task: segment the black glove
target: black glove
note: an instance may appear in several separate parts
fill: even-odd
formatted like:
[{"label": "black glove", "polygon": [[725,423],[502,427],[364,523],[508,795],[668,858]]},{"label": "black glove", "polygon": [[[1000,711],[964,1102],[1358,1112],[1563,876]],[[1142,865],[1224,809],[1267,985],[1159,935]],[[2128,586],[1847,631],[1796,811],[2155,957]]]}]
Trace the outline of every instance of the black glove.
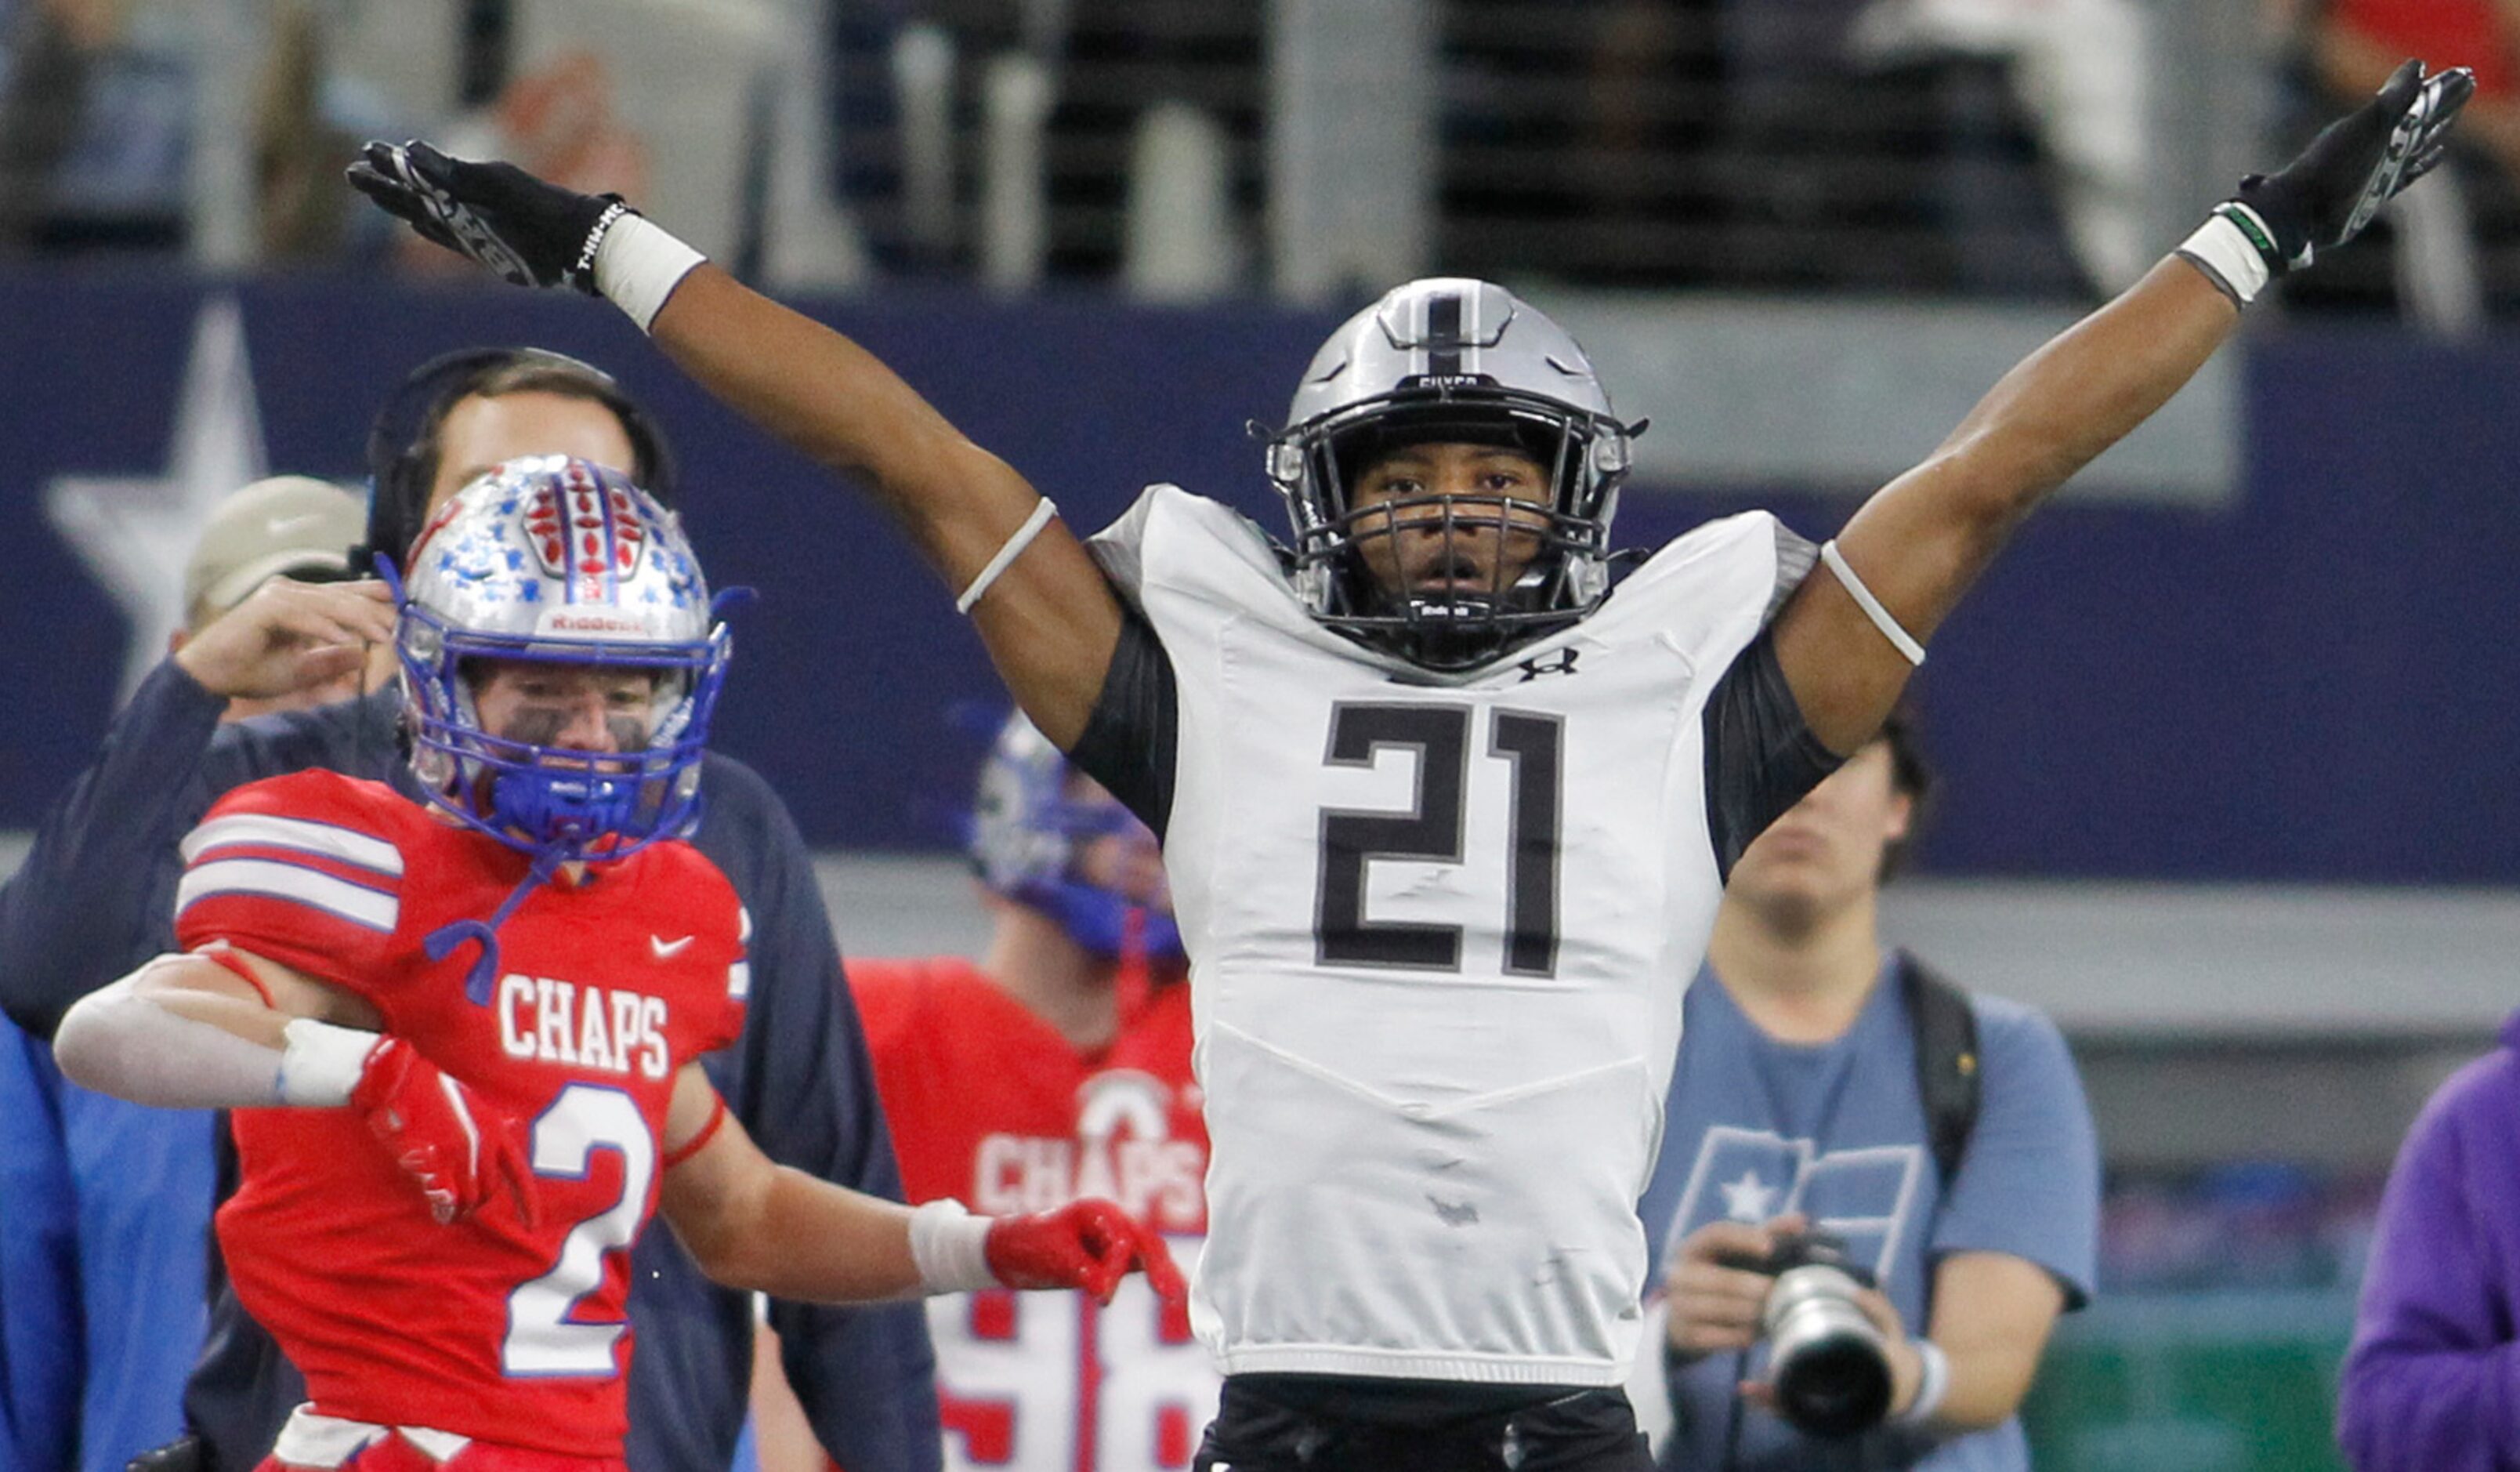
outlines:
[{"label": "black glove", "polygon": [[2256,242],[2271,270],[2277,274],[2310,263],[2317,253],[2346,244],[2369,224],[2381,206],[2440,162],[2452,119],[2474,91],[2474,75],[2467,68],[2452,68],[2426,76],[2420,61],[2408,60],[2391,76],[2372,101],[2324,128],[2297,158],[2273,175],[2252,174],[2242,179],[2236,199],[2262,220],[2272,239]]},{"label": "black glove", "polygon": [[407,221],[423,237],[481,264],[512,284],[539,287],[569,285],[592,296],[596,293],[592,261],[605,233],[622,216],[633,212],[617,194],[591,196],[558,187],[506,162],[475,163],[450,159],[424,142],[413,141],[399,147],[371,141],[347,171],[348,182],[387,211]]}]

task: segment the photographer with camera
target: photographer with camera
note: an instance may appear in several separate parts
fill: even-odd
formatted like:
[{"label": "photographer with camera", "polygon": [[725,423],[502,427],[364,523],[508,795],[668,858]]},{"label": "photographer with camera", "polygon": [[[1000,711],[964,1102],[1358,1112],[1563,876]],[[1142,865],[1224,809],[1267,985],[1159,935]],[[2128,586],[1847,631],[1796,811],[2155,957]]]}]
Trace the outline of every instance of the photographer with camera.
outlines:
[{"label": "photographer with camera", "polygon": [[1663,1466],[1709,1472],[1888,1468],[2017,1472],[2030,1464],[2016,1412],[2057,1314],[2084,1303],[2093,1275],[2099,1179],[2094,1131],[2070,1056],[2052,1022],[2023,1005],[1962,992],[1877,939],[1877,891],[1908,841],[1932,781],[1904,713],[1749,847],[1732,873],[1703,970],[1690,986],[1659,1163],[1641,1209],[1651,1240],[1663,1243],[1663,1292],[1631,1392]]}]

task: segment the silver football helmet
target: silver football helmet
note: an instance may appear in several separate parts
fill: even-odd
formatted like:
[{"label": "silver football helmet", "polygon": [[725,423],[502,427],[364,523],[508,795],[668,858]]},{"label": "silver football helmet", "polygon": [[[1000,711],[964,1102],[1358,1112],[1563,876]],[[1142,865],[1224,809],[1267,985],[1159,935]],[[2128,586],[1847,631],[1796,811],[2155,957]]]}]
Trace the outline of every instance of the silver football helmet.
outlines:
[{"label": "silver football helmet", "polygon": [[[1631,430],[1619,422],[1582,348],[1562,328],[1499,286],[1465,278],[1431,278],[1401,285],[1336,330],[1315,356],[1293,397],[1284,431],[1268,446],[1268,472],[1286,502],[1293,527],[1293,577],[1317,620],[1361,641],[1435,669],[1469,668],[1587,614],[1608,590],[1607,538],[1619,487],[1629,472]],[[1425,495],[1357,506],[1350,495],[1359,476],[1391,449],[1434,442],[1503,445],[1531,456],[1548,476],[1551,500],[1545,508],[1500,496]],[[1538,538],[1529,560],[1500,559],[1489,586],[1417,591],[1389,588],[1369,562],[1407,527]]]}]

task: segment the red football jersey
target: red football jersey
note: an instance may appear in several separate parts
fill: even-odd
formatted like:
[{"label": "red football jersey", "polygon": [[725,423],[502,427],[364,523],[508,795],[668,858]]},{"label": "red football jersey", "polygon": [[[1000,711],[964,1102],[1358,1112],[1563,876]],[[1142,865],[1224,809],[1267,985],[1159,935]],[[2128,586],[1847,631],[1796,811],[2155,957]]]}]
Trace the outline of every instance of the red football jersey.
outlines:
[{"label": "red football jersey", "polygon": [[176,934],[187,950],[220,939],[359,995],[436,1066],[525,1125],[538,1185],[539,1221],[528,1229],[503,1205],[452,1226],[434,1222],[423,1195],[351,1109],[259,1109],[233,1113],[242,1182],[216,1218],[219,1240],[240,1299],[304,1374],[319,1412],[365,1422],[428,1427],[488,1442],[577,1455],[619,1457],[625,1425],[627,1250],[655,1208],[666,1109],[679,1067],[738,1036],[747,981],[745,917],[727,878],[687,845],[666,842],[536,888],[499,930],[500,976],[485,1004],[467,997],[465,977],[480,952],[470,943],[431,963],[425,939],[455,920],[486,920],[527,873],[525,855],[375,784],[316,770],[249,784],[225,796],[185,842]]},{"label": "red football jersey", "polygon": [[[984,1216],[1047,1210],[1082,1196],[1109,1197],[1163,1233],[1177,1263],[1190,1271],[1204,1238],[1207,1140],[1191,1067],[1192,1028],[1187,985],[1159,987],[1107,1048],[1083,1052],[965,959],[846,963],[910,1200],[952,1197]],[[1181,1311],[1168,1309],[1133,1274],[1107,1310],[1081,1294],[977,1293],[929,1301],[949,1467],[1013,1467],[1028,1472],[1122,1472],[1189,1466],[1199,1431],[1213,1414],[1220,1381]]]}]

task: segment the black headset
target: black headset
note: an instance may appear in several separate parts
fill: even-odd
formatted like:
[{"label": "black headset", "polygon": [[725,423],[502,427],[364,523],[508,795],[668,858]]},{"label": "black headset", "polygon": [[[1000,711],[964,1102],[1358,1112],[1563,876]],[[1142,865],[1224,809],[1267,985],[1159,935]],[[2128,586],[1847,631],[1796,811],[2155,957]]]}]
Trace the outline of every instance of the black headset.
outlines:
[{"label": "black headset", "polygon": [[369,477],[368,524],[364,543],[352,550],[351,567],[358,574],[372,573],[379,552],[400,560],[423,529],[441,424],[454,405],[497,374],[521,366],[545,366],[585,381],[591,395],[618,418],[633,449],[632,478],[661,503],[671,508],[676,492],[675,463],[660,428],[610,375],[568,355],[533,347],[472,347],[442,354],[414,369],[385,400],[371,426],[366,454]]}]

